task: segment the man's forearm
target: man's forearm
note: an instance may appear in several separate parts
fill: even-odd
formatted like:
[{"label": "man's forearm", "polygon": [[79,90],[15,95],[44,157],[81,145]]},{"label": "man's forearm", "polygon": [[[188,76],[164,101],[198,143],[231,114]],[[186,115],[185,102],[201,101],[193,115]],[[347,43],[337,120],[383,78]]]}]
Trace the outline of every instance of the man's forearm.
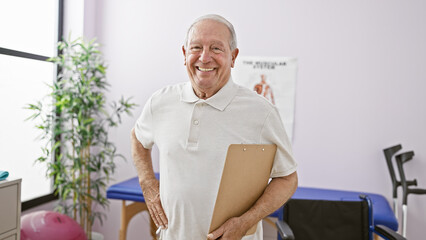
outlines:
[{"label": "man's forearm", "polygon": [[136,137],[134,128],[132,130],[131,136],[132,152],[132,156],[137,172],[139,179],[139,183],[142,189],[145,200],[151,217],[157,227],[167,228],[168,220],[161,203],[160,195],[159,190],[159,181],[155,177],[152,165],[151,150],[149,149],[145,149]]},{"label": "man's forearm", "polygon": [[267,187],[262,195],[255,204],[255,205],[240,217],[242,222],[244,226],[248,229],[275,211],[285,203],[294,193],[297,187],[298,180],[296,171],[293,173],[284,177],[273,178]]},{"label": "man's forearm", "polygon": [[136,168],[139,179],[140,184],[142,185],[145,181],[155,180],[155,176],[152,165],[151,153],[151,149],[145,149],[143,146],[136,137],[134,128],[133,130],[132,128],[131,137],[131,144],[132,156],[135,167]]}]

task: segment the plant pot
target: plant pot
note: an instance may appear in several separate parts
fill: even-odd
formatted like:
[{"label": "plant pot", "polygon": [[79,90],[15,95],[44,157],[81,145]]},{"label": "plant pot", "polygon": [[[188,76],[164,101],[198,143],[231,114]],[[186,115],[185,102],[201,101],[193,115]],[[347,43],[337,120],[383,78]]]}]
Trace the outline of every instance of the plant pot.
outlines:
[{"label": "plant pot", "polygon": [[92,230],[91,235],[91,240],[104,240],[104,238],[103,234],[97,232],[93,232]]}]

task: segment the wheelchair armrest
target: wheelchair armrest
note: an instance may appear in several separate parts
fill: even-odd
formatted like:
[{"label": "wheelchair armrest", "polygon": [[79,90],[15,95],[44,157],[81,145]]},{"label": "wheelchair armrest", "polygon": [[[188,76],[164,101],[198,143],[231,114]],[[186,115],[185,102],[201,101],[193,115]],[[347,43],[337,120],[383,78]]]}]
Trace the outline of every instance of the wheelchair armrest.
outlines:
[{"label": "wheelchair armrest", "polygon": [[389,240],[406,240],[406,238],[405,238],[391,229],[383,225],[376,225],[374,229],[374,233],[375,232]]},{"label": "wheelchair armrest", "polygon": [[283,240],[295,240],[294,234],[293,233],[291,229],[288,224],[281,220],[280,220],[276,222],[276,224],[277,228],[280,235]]}]

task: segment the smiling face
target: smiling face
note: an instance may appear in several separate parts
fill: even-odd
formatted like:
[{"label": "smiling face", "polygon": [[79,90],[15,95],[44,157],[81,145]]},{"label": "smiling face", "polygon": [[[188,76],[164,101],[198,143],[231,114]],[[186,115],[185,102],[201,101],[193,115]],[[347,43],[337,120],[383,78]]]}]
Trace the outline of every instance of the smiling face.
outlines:
[{"label": "smiling face", "polygon": [[190,80],[193,88],[198,97],[205,99],[210,97],[222,88],[226,84],[230,77],[231,69],[234,65],[238,52],[237,48],[231,51],[229,43],[230,39],[230,32],[225,24],[213,20],[207,19],[199,22],[194,25],[189,34],[187,45],[187,48],[183,47],[183,52],[185,59],[185,63]]}]

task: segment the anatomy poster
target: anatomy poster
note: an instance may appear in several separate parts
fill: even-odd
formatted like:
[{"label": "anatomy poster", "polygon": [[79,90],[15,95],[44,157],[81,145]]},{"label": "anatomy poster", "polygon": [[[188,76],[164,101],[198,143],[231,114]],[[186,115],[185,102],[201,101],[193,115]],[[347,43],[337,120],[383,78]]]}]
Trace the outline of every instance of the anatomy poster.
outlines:
[{"label": "anatomy poster", "polygon": [[239,56],[236,61],[235,66],[232,70],[232,77],[235,82],[252,90],[263,96],[278,108],[281,117],[290,140],[293,139],[294,111],[295,101],[295,89],[297,73],[297,58],[279,57],[249,57]]}]

